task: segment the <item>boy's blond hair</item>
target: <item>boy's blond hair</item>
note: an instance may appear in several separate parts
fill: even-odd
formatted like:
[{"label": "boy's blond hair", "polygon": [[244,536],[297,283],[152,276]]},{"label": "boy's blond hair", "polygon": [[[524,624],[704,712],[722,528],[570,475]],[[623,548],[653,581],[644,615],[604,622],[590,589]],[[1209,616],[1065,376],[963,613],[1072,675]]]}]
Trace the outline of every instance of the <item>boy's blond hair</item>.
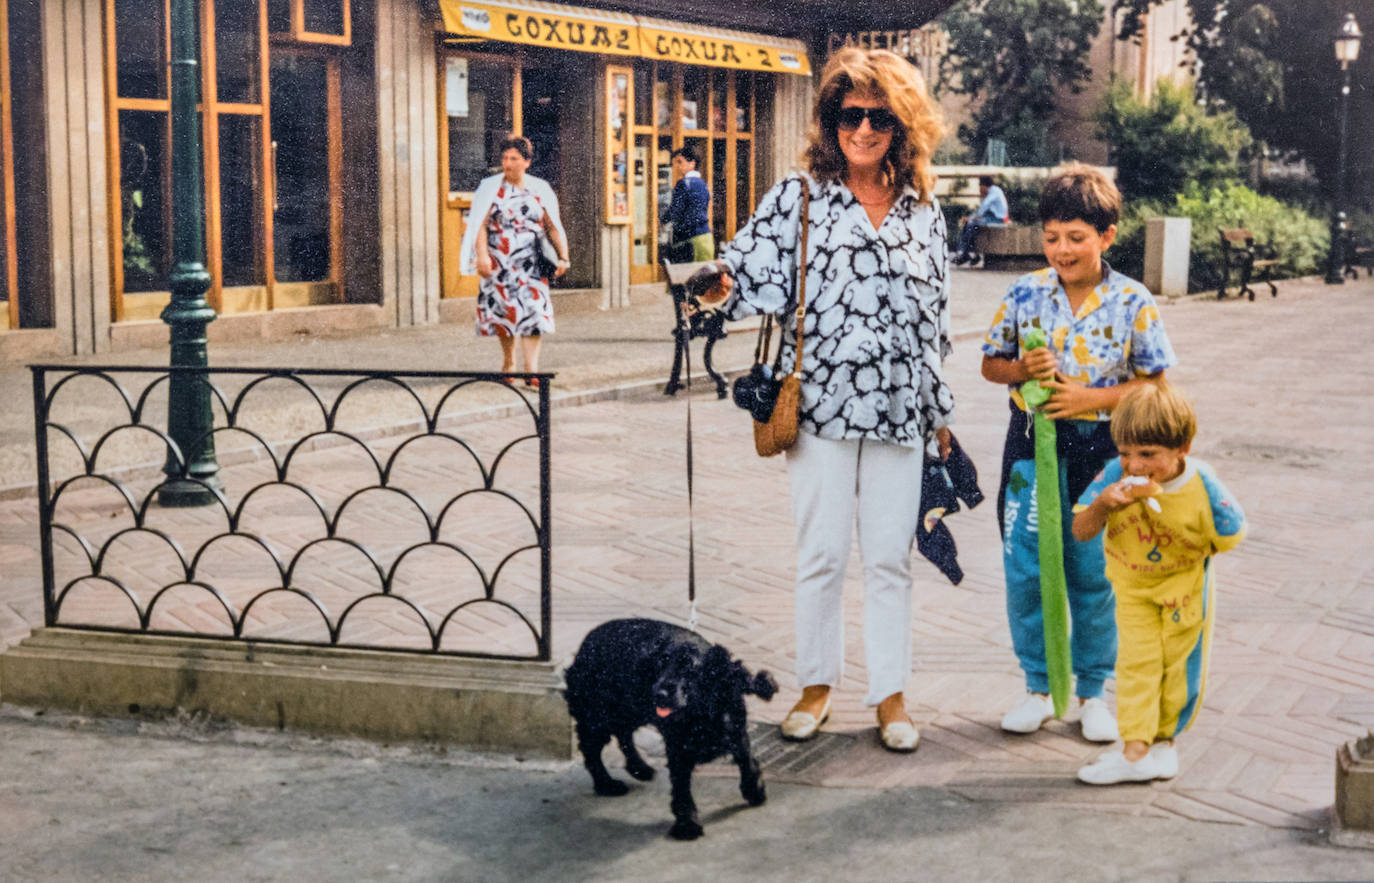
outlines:
[{"label": "boy's blond hair", "polygon": [[1164,381],[1140,384],[1126,393],[1113,411],[1110,426],[1111,435],[1115,445],[1152,445],[1176,449],[1189,445],[1196,434],[1197,424],[1196,414],[1191,403],[1183,393]]}]

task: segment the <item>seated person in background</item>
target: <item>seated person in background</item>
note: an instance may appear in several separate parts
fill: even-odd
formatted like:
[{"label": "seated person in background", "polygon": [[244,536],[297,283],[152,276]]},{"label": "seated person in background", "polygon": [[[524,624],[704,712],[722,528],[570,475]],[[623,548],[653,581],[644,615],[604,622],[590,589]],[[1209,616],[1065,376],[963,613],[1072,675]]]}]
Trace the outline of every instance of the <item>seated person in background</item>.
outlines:
[{"label": "seated person in background", "polygon": [[684,146],[672,152],[673,173],[678,177],[665,218],[672,226],[672,239],[667,255],[669,262],[707,261],[715,258],[715,249],[709,221],[710,192],[697,168],[698,160],[695,150],[689,146]]},{"label": "seated person in background", "polygon": [[972,216],[966,219],[961,231],[958,246],[958,251],[953,258],[953,264],[960,265],[973,261],[973,247],[978,233],[983,227],[993,225],[1004,225],[1010,223],[1008,204],[1003,190],[995,184],[993,176],[981,175],[979,179],[980,204]]}]

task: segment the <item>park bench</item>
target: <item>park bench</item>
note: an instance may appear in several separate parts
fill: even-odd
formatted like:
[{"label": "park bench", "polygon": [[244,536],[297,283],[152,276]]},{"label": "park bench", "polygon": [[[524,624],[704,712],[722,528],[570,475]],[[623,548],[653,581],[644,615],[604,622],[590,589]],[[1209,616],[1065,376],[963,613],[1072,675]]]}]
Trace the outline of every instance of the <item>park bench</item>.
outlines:
[{"label": "park bench", "polygon": [[1243,224],[1235,228],[1217,228],[1222,248],[1223,265],[1218,300],[1227,297],[1227,290],[1233,270],[1239,273],[1240,287],[1236,294],[1238,298],[1247,295],[1252,302],[1256,292],[1249,285],[1252,278],[1269,286],[1272,296],[1277,296],[1277,289],[1271,278],[1274,267],[1279,263],[1276,249],[1271,245],[1257,244],[1251,231],[1245,228]]},{"label": "park bench", "polygon": [[1043,265],[1044,257],[1041,226],[1009,224],[1005,225],[988,225],[981,228],[975,239],[975,251],[983,258],[983,269],[1017,269],[1033,263],[1036,267]]},{"label": "park bench", "polygon": [[667,280],[667,287],[673,306],[674,325],[671,334],[675,342],[673,362],[668,381],[663,394],[671,396],[684,387],[683,374],[687,365],[688,349],[691,340],[704,337],[706,341],[703,356],[703,363],[708,374],[716,384],[718,398],[726,398],[726,380],[712,365],[712,354],[715,343],[728,335],[724,327],[724,317],[720,310],[705,308],[687,292],[686,281],[697,271],[711,262],[671,263],[665,259],[660,262]]},{"label": "park bench", "polygon": [[1358,278],[1358,269],[1361,265],[1366,269],[1367,275],[1374,276],[1374,244],[1356,239],[1353,230],[1346,230],[1345,234],[1344,263],[1343,274],[1353,279]]}]

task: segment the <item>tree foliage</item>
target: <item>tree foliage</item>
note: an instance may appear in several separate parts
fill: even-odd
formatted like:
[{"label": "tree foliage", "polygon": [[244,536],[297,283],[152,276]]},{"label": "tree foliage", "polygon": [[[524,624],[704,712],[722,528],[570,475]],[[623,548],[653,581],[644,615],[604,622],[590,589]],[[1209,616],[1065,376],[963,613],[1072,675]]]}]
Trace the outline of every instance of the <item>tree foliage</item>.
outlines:
[{"label": "tree foliage", "polygon": [[989,138],[1006,141],[1009,164],[1037,165],[1052,162],[1046,122],[1056,106],[1055,90],[1064,86],[1076,92],[1091,75],[1086,56],[1103,20],[1104,9],[1099,0],[964,0],[943,15],[941,21],[949,36],[949,51],[941,63],[940,85],[980,102],[970,125],[961,125],[959,135],[980,158]]},{"label": "tree foliage", "polygon": [[1191,182],[1203,187],[1212,187],[1240,179],[1240,155],[1251,143],[1250,133],[1231,110],[1211,112],[1197,102],[1193,86],[1160,81],[1148,102],[1141,102],[1126,83],[1114,82],[1096,119],[1098,136],[1112,145],[1112,162],[1117,166],[1117,183],[1127,201],[1171,198]]},{"label": "tree foliage", "polygon": [[[1309,160],[1328,183],[1333,179],[1338,155],[1340,71],[1331,44],[1346,12],[1355,11],[1367,33],[1374,29],[1374,5],[1358,0],[1186,0],[1194,25],[1179,35],[1197,58],[1195,70],[1202,95],[1211,107],[1231,107],[1256,137],[1272,148]],[[1366,204],[1374,200],[1374,141],[1357,135],[1374,124],[1374,50],[1368,37],[1360,59],[1351,70],[1353,85],[1349,107],[1351,185],[1363,193]],[[1164,0],[1114,0],[1114,9],[1122,14],[1119,37],[1132,38],[1139,36],[1146,13]]]}]

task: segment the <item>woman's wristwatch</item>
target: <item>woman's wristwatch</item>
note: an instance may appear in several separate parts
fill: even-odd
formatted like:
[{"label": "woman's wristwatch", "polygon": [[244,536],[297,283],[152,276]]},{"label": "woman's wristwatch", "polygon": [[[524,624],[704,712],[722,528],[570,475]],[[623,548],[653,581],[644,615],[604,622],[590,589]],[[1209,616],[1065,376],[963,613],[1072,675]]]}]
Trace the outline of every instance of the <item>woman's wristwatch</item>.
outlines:
[{"label": "woman's wristwatch", "polygon": [[570,263],[567,258],[560,257],[556,264],[556,267],[561,268],[570,268]]}]

